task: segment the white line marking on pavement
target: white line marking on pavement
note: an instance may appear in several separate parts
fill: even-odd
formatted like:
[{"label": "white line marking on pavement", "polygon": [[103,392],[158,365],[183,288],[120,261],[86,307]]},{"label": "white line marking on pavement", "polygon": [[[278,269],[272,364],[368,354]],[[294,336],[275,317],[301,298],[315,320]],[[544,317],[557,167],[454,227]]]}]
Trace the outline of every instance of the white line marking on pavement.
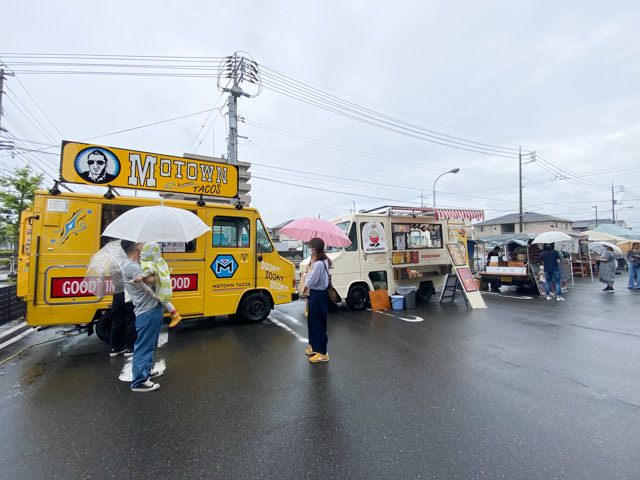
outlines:
[{"label": "white line marking on pavement", "polygon": [[[132,357],[125,358],[126,359],[119,377],[120,380],[125,381],[131,382],[132,378]],[[163,330],[160,332],[157,345],[158,348],[162,347],[168,343],[169,331],[164,329],[169,327],[162,326]],[[154,370],[166,370],[166,365],[164,360],[160,360],[154,364]]]},{"label": "white line marking on pavement", "polygon": [[276,325],[288,331],[301,342],[306,343],[308,343],[308,339],[302,336],[286,325],[277,320],[270,315],[267,319]]},{"label": "white line marking on pavement", "polygon": [[169,339],[169,334],[168,330],[164,330],[164,326],[162,331],[159,334],[158,342],[157,347],[161,347],[167,344]]},{"label": "white line marking on pavement", "polygon": [[284,317],[294,323],[298,325],[301,325],[301,323],[298,319],[279,310],[276,310],[278,314]]},{"label": "white line marking on pavement", "polygon": [[0,350],[1,350],[5,347],[10,345],[26,336],[35,331],[35,330],[31,328],[31,329],[28,330],[5,342],[1,344],[0,345]]},{"label": "white line marking on pavement", "polygon": [[366,309],[369,311],[386,315],[395,318],[397,318],[403,321],[415,323],[416,322],[421,322],[425,320],[421,317],[415,316],[410,316],[413,318],[402,317],[391,314],[386,312],[382,310],[378,310]]},{"label": "white line marking on pavement", "polygon": [[[132,382],[132,357],[128,357],[126,360],[122,370],[119,376],[119,380],[126,382]],[[154,363],[153,370],[164,371],[166,370],[166,364],[164,358]]]},{"label": "white line marking on pavement", "polygon": [[486,295],[499,296],[499,297],[515,299],[522,300],[531,300],[534,298],[530,296],[521,296],[507,295],[495,292],[481,292],[482,295]]},{"label": "white line marking on pavement", "polygon": [[22,322],[22,323],[18,325],[6,330],[1,333],[0,334],[0,339],[8,336],[12,333],[18,330],[23,328],[27,325],[26,322]]}]

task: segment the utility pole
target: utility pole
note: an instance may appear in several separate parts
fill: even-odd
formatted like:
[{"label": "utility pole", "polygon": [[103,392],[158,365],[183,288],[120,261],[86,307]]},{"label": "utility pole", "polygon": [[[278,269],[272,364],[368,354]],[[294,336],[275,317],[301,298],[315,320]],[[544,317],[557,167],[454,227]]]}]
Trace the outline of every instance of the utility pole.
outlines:
[{"label": "utility pole", "polygon": [[597,205],[592,207],[593,208],[595,208],[595,227],[599,226],[598,225],[598,209]]},{"label": "utility pole", "polygon": [[535,157],[536,153],[535,151],[529,153],[530,159],[529,161],[522,163],[522,154],[521,147],[519,147],[519,233],[523,233],[523,195],[522,188],[522,169],[523,165],[537,161]]},{"label": "utility pole", "polygon": [[[237,165],[237,145],[238,133],[237,129],[238,117],[237,110],[238,102],[238,98],[242,96],[249,98],[259,95],[262,89],[261,81],[257,63],[250,58],[239,55],[239,52],[235,52],[232,56],[225,57],[220,65],[218,80],[218,89],[229,94],[227,103],[229,116],[228,128],[228,163],[232,165]],[[249,94],[243,91],[240,85],[245,81],[257,85],[257,92],[254,94]],[[229,88],[221,86],[221,78],[226,78],[233,81],[233,86]]]},{"label": "utility pole", "polygon": [[612,181],[611,193],[612,209],[612,224],[616,225],[615,224],[615,206],[616,202],[614,198],[614,185]]},{"label": "utility pole", "polygon": [[2,117],[4,112],[3,109],[2,104],[3,96],[4,90],[3,92],[3,87],[5,76],[4,77],[5,71],[4,69],[0,69],[0,134],[1,134],[3,130],[2,125]]}]

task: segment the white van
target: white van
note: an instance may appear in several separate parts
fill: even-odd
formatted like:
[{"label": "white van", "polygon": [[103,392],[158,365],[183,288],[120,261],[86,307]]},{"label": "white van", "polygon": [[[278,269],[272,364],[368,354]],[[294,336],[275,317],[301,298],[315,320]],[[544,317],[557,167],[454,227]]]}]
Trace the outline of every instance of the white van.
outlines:
[{"label": "white van", "polygon": [[[434,292],[441,289],[446,276],[451,270],[451,261],[445,246],[447,242],[458,242],[465,258],[467,232],[471,231],[471,219],[484,219],[484,212],[479,210],[436,209],[424,207],[409,207],[386,206],[345,216],[332,220],[349,238],[353,244],[347,247],[327,247],[327,253],[333,264],[331,271],[333,285],[352,310],[360,310],[365,308],[369,299],[368,292],[374,290],[388,290],[389,294],[396,292],[399,286],[416,286],[418,300],[428,301]],[[300,263],[300,271],[305,272],[309,262],[308,258]]]}]

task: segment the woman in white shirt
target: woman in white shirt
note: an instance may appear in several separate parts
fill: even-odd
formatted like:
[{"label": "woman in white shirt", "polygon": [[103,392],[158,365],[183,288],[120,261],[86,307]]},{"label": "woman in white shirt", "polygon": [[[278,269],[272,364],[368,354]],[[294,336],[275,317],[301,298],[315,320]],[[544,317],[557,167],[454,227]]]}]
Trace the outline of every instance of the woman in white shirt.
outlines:
[{"label": "woman in white shirt", "polygon": [[327,289],[329,282],[329,272],[330,262],[324,249],[325,245],[323,240],[319,238],[313,238],[308,242],[311,249],[311,262],[306,278],[306,285],[309,289],[308,334],[310,344],[305,353],[310,356],[309,361],[312,363],[327,362],[329,358],[327,347],[328,340],[327,331],[328,298]]}]

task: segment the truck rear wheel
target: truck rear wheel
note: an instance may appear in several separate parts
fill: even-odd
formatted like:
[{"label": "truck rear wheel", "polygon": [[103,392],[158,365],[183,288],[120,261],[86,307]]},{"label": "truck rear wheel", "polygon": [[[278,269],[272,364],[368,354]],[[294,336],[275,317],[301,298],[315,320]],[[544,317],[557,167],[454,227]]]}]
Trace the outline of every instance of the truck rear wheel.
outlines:
[{"label": "truck rear wheel", "polygon": [[363,310],[366,306],[368,299],[368,292],[367,288],[362,285],[355,285],[350,288],[346,301],[348,306],[351,310]]},{"label": "truck rear wheel", "polygon": [[271,310],[271,302],[269,296],[259,292],[252,292],[243,299],[239,309],[240,317],[245,321],[252,323],[264,321],[268,316]]},{"label": "truck rear wheel", "polygon": [[100,339],[108,344],[110,343],[112,322],[111,314],[111,310],[108,310],[96,321],[95,326],[95,333]]},{"label": "truck rear wheel", "polygon": [[422,282],[419,287],[417,293],[417,298],[421,301],[428,302],[432,296],[434,290],[432,282]]}]

